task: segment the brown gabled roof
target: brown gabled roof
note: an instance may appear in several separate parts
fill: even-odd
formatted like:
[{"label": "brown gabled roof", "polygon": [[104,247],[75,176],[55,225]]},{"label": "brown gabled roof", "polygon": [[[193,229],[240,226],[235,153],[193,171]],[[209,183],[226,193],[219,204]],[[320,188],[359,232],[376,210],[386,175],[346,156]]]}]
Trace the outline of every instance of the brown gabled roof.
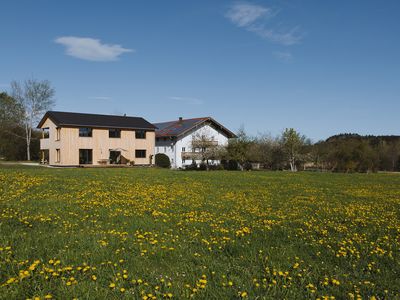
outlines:
[{"label": "brown gabled roof", "polygon": [[237,136],[232,132],[212,118],[210,117],[203,117],[199,118],[195,118],[178,120],[166,122],[158,123],[153,123],[157,127],[156,132],[156,137],[178,137],[183,135],[195,128],[202,125],[203,123],[208,121],[212,123],[216,127],[226,134],[228,138],[236,138]]},{"label": "brown gabled roof", "polygon": [[155,126],[150,123],[144,119],[140,117],[119,116],[113,115],[90,114],[84,113],[63,112],[57,111],[48,111],[43,117],[39,123],[37,127],[39,128],[43,125],[47,118],[51,119],[57,126],[74,127],[108,128],[129,129],[136,129],[155,130]]}]

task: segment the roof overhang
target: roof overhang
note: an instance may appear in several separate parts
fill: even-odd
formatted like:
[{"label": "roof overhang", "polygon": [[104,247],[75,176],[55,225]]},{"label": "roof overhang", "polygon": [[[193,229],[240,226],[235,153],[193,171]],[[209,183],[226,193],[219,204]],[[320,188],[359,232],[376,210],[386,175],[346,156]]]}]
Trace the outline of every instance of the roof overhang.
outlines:
[{"label": "roof overhang", "polygon": [[158,136],[156,131],[156,137],[163,137],[168,138],[166,137],[174,138],[178,138],[183,136],[192,131],[192,130],[202,126],[205,122],[210,122],[215,125],[214,126],[218,128],[223,132],[225,133],[228,138],[237,138],[236,134],[235,134],[214,119],[210,117],[208,117],[202,119],[198,122],[194,124],[194,125],[178,134],[174,135],[168,134],[159,134]]}]

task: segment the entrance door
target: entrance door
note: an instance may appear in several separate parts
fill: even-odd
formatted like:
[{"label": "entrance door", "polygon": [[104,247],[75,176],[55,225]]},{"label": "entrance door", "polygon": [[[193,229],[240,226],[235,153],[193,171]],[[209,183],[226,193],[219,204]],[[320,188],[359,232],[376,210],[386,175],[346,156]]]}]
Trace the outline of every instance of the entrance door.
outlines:
[{"label": "entrance door", "polygon": [[92,164],[92,149],[79,149],[79,164]]},{"label": "entrance door", "polygon": [[121,164],[121,151],[118,151],[110,150],[110,153],[109,158],[110,164]]}]

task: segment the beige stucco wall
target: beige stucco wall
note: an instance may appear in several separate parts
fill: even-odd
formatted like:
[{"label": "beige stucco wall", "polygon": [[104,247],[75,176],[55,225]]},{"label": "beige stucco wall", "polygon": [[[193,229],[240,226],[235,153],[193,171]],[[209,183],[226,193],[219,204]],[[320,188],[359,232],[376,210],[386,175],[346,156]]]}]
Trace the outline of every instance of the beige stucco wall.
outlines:
[{"label": "beige stucco wall", "polygon": [[[40,150],[49,149],[49,165],[79,165],[79,149],[92,149],[93,157],[93,165],[98,165],[100,159],[109,159],[109,150],[119,148],[123,156],[138,165],[148,165],[150,162],[150,156],[153,156],[152,164],[154,161],[155,131],[146,131],[146,139],[135,139],[135,130],[121,130],[121,138],[109,138],[109,129],[100,129],[94,128],[92,131],[92,137],[79,137],[79,128],[62,127],[60,131],[60,140],[57,141],[56,125],[48,118],[44,123],[41,128],[49,128],[49,138],[40,140]],[[135,158],[135,150],[146,150],[146,158]],[[60,162],[56,162],[56,149],[60,149]]]}]

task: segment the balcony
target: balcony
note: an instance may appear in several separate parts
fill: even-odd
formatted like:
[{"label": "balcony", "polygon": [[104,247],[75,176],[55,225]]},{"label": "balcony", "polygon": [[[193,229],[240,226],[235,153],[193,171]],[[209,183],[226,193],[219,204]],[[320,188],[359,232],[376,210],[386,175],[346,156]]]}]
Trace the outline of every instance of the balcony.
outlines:
[{"label": "balcony", "polygon": [[201,160],[203,157],[204,153],[198,152],[182,152],[181,154],[181,158],[184,159],[188,159],[188,160],[192,159],[197,160]]},{"label": "balcony", "polygon": [[205,148],[209,147],[218,146],[218,141],[209,140],[193,140],[192,143],[192,147],[195,148]]},{"label": "balcony", "polygon": [[40,140],[40,148],[41,150],[48,149],[49,149],[50,144],[49,142],[49,138],[43,138],[41,139]]}]

